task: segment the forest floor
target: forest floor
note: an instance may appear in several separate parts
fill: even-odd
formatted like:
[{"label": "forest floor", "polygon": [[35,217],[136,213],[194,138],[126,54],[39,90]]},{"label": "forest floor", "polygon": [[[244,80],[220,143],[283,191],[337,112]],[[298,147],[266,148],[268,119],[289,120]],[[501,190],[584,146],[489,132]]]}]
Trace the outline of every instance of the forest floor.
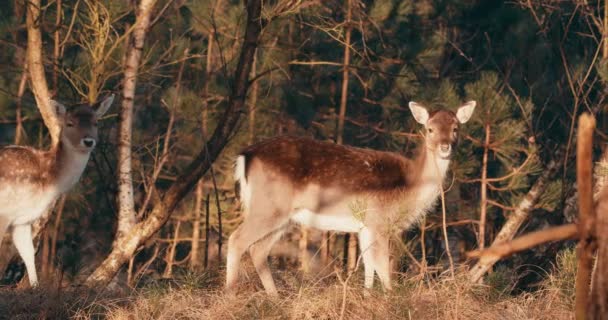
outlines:
[{"label": "forest floor", "polygon": [[572,270],[549,275],[536,291],[513,293],[497,284],[473,285],[467,281],[465,272],[458,271],[455,278],[445,275],[432,279],[421,280],[417,277],[394,279],[394,289],[386,295],[378,286],[367,295],[363,294],[361,271],[357,272],[349,279],[340,278],[334,273],[324,278],[307,279],[294,272],[275,272],[280,292],[280,298],[271,298],[264,293],[252,267],[242,273],[237,296],[225,295],[222,291],[223,274],[217,272],[196,274],[188,273],[171,280],[156,280],[143,284],[139,288],[120,293],[112,292],[97,293],[80,289],[49,289],[23,290],[11,288],[0,288],[0,318],[5,319],[183,319],[414,319],[418,320],[427,319],[572,319],[573,293],[573,279]]}]

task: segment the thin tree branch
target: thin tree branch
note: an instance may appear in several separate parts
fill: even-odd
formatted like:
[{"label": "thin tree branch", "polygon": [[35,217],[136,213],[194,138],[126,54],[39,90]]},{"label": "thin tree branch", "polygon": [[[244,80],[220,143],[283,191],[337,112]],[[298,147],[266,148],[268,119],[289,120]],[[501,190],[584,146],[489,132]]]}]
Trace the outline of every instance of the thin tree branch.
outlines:
[{"label": "thin tree branch", "polygon": [[494,245],[485,249],[471,251],[467,253],[467,257],[481,259],[485,258],[500,259],[504,258],[521,251],[529,249],[548,242],[576,239],[578,238],[578,228],[576,224],[568,224],[566,225],[554,227],[539,231],[529,233],[510,241]]}]

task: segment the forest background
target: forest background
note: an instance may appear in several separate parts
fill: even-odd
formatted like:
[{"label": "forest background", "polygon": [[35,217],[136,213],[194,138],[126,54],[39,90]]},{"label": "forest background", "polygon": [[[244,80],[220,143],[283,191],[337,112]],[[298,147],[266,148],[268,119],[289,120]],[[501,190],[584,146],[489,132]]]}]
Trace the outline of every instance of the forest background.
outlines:
[{"label": "forest background", "polygon": [[[523,233],[576,221],[575,127],[577,116],[586,111],[597,117],[595,159],[601,159],[605,132],[605,86],[608,79],[608,7],[602,1],[494,1],[472,0],[438,1],[358,0],[326,1],[144,0],[140,2],[119,0],[82,0],[6,1],[0,9],[0,143],[48,147],[51,140],[36,103],[36,70],[44,72],[50,97],[67,104],[93,103],[112,93],[118,97],[100,126],[101,140],[80,183],[40,222],[37,260],[43,280],[57,289],[76,284],[134,290],[151,286],[170,287],[187,282],[199,289],[220,289],[226,239],[241,221],[232,175],[234,157],[242,147],[268,137],[287,134],[412,155],[422,136],[406,105],[413,100],[432,108],[456,109],[463,101],[477,100],[477,108],[470,123],[462,127],[462,136],[445,187],[445,213],[439,205],[415,228],[403,233],[396,243],[393,265],[399,283],[439,281],[447,276],[477,282],[481,277],[496,292],[511,297],[538,291],[540,284],[562,279],[560,298],[568,310],[573,298],[573,263],[572,242],[560,242],[541,246],[497,263],[480,264],[466,258],[465,252]],[[293,227],[288,236],[273,252],[273,268],[309,284],[338,279],[338,288],[357,265],[356,237],[338,233],[325,233]],[[23,277],[23,266],[6,238],[0,256],[3,282],[11,288]],[[42,69],[27,62],[33,47],[42,52]],[[284,287],[295,286],[287,275],[280,280]],[[41,32],[40,42],[31,41],[34,28]],[[260,287],[252,276],[250,291]],[[598,162],[600,177],[605,164]]]}]

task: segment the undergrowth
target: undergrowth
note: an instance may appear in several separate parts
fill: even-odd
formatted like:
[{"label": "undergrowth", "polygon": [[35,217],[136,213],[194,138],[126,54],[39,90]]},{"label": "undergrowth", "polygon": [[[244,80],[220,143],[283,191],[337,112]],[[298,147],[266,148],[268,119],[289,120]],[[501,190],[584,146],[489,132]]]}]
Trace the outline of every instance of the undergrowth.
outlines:
[{"label": "undergrowth", "polygon": [[403,275],[394,280],[394,289],[386,294],[378,287],[365,293],[362,284],[362,274],[356,274],[345,283],[333,275],[320,279],[291,272],[275,272],[280,290],[280,298],[272,298],[265,294],[252,268],[242,272],[237,295],[233,296],[222,293],[223,274],[217,272],[199,273],[184,273],[171,280],[157,280],[140,283],[139,287],[126,294],[99,293],[78,289],[48,290],[44,289],[24,290],[0,287],[0,315],[7,319],[171,319],[412,319],[550,319],[572,319],[574,268],[572,250],[561,253],[555,269],[537,291],[514,294],[510,289],[512,274],[499,268],[486,278],[485,285],[474,285],[468,282],[465,270],[459,271],[454,279],[444,275],[434,279],[409,278]]}]

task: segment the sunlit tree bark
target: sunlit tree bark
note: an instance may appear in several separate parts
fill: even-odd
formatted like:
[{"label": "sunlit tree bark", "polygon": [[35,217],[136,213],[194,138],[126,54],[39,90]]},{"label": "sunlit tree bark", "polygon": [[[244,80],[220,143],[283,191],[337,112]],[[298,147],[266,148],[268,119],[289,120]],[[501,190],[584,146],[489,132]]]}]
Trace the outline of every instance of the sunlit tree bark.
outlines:
[{"label": "sunlit tree bark", "polygon": [[49,91],[45,75],[42,51],[42,38],[40,29],[41,15],[40,16],[41,4],[39,0],[28,1],[26,21],[28,37],[27,62],[30,79],[30,83],[37,105],[45,124],[49,131],[53,148],[59,142],[59,138],[61,127],[50,102],[51,97]]},{"label": "sunlit tree bark", "polygon": [[145,41],[146,33],[150,24],[152,11],[155,4],[156,0],[142,0],[138,6],[136,19],[132,35],[131,35],[126,58],[125,63],[123,86],[123,96],[120,113],[118,145],[118,225],[115,246],[121,246],[119,240],[135,226],[136,218],[133,195],[132,168],[132,130],[134,99],[138,72]]}]

